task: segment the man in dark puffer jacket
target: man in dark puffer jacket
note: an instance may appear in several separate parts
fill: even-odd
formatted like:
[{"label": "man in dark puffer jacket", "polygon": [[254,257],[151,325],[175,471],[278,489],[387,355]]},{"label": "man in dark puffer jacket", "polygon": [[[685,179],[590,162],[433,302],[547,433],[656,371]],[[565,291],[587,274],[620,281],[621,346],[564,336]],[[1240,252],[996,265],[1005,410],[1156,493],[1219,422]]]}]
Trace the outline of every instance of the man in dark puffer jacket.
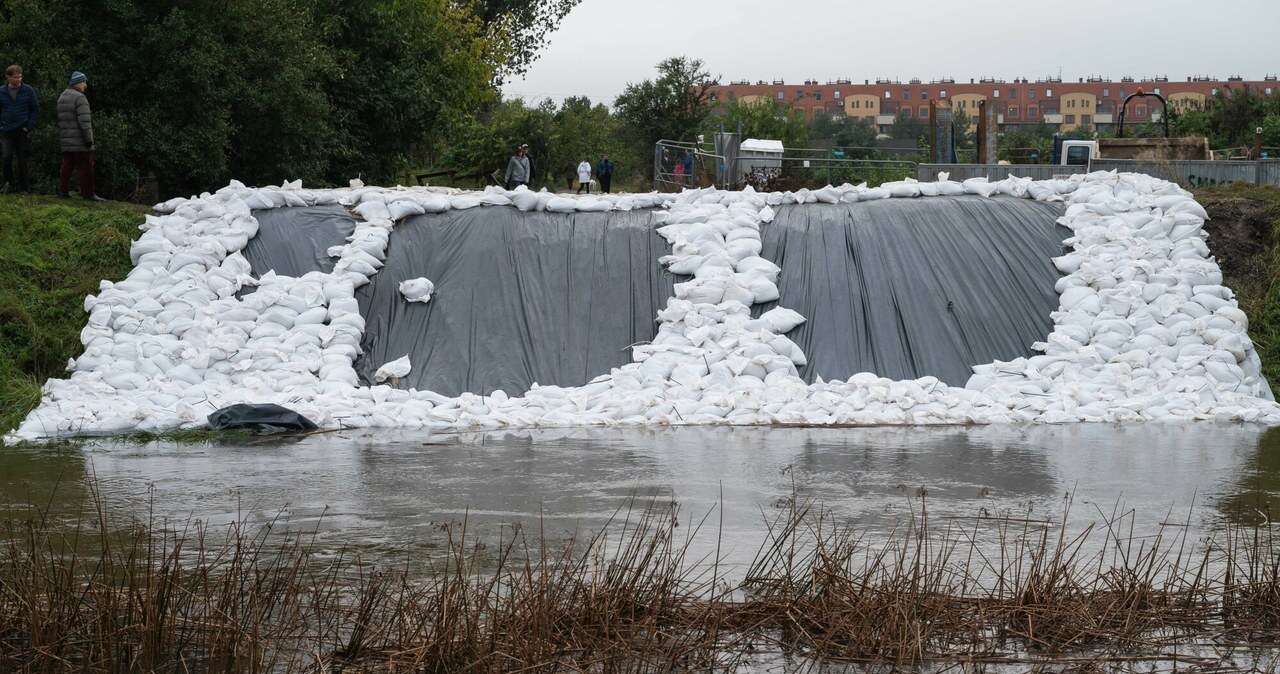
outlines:
[{"label": "man in dark puffer jacket", "polygon": [[[0,152],[3,162],[3,178],[10,191],[29,192],[28,160],[30,152],[30,133],[34,130],[39,110],[38,98],[34,89],[23,82],[22,67],[12,64],[5,70],[7,84],[0,93]],[[15,163],[16,167],[16,184],[15,179]]]},{"label": "man in dark puffer jacket", "polygon": [[62,158],[60,170],[59,197],[68,197],[70,176],[73,168],[78,170],[81,196],[87,200],[102,201],[96,194],[94,182],[94,139],[90,106],[84,92],[87,87],[87,78],[82,72],[72,72],[68,88],[60,95],[57,104],[58,126]]}]

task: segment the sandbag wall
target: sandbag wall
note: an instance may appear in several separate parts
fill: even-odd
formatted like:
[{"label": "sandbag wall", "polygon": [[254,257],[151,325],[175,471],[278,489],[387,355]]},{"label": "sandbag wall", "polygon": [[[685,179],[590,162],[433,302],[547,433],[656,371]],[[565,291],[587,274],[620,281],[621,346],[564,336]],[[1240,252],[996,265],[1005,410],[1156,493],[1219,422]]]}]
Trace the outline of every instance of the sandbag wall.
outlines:
[{"label": "sandbag wall", "polygon": [[[1061,205],[1007,197],[958,196],[943,199],[891,200],[782,206],[773,223],[762,228],[763,256],[780,267],[780,304],[806,315],[809,321],[789,334],[809,358],[800,375],[808,381],[842,379],[863,371],[902,381],[932,375],[952,385],[963,386],[977,364],[1034,355],[1030,345],[1045,338],[1054,325],[1050,317],[1059,300],[1054,285],[1060,275],[1050,259],[1063,253],[1063,241],[1071,232],[1054,222],[1063,212]],[[775,305],[757,305],[757,315]]]},{"label": "sandbag wall", "polygon": [[[846,185],[783,193],[692,190],[681,193],[575,197],[492,188],[478,194],[428,188],[376,188],[354,181],[349,189],[307,190],[298,182],[253,189],[235,181],[219,191],[159,203],[129,251],[136,267],[121,281],[104,280],[85,300],[84,352],[67,362],[68,377],[45,382],[40,406],[3,439],[6,443],[73,434],[156,431],[203,426],[210,411],[242,402],[285,405],[326,428],[401,427],[452,430],[596,425],[1041,423],[1206,420],[1280,423],[1280,406],[1273,402],[1242,312],[1205,242],[1205,210],[1179,186],[1143,175],[1096,172],[1059,180],[1009,179],[891,183],[876,187]],[[629,362],[576,387],[539,386],[520,396],[461,394],[362,385],[355,367],[366,333],[365,309],[356,298],[384,269],[392,233],[420,214],[514,209],[531,214],[623,213],[653,209],[655,231],[671,248],[657,262],[671,274],[689,274],[655,314],[658,328],[652,341],[632,347]],[[781,299],[782,267],[763,257],[762,230],[770,230],[781,209],[965,196],[1017,197],[1066,207],[1058,222],[1071,230],[1067,254],[1054,257],[1058,301],[1050,334],[1030,347],[1037,355],[978,364],[962,389],[929,376],[899,381],[869,373],[806,383],[799,372],[809,364],[804,349],[787,337],[810,318],[785,304],[760,314],[756,305]],[[297,277],[258,270],[242,253],[261,230],[255,213],[265,210],[341,205],[357,217],[346,243],[328,248],[333,272],[314,270]]]}]

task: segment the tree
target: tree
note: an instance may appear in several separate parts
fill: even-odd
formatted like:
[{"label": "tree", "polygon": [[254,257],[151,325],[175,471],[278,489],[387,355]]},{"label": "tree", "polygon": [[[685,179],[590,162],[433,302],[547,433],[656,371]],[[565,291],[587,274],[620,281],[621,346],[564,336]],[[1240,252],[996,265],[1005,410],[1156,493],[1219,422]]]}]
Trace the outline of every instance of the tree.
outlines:
[{"label": "tree", "polygon": [[614,102],[614,110],[625,125],[634,149],[642,155],[652,152],[653,145],[660,140],[693,140],[711,113],[710,90],[720,81],[710,76],[701,60],[681,56],[666,59],[657,65],[658,77],[654,80],[627,84],[623,92]]},{"label": "tree", "polygon": [[803,112],[786,103],[767,98],[744,102],[735,98],[729,100],[723,110],[708,119],[707,136],[722,127],[729,132],[741,132],[742,139],[753,138],[780,140],[787,147],[806,147],[809,140],[809,129]]},{"label": "tree", "polygon": [[587,97],[569,97],[559,107],[549,98],[531,106],[521,99],[503,100],[459,126],[453,134],[453,140],[442,154],[441,167],[453,169],[464,184],[470,184],[504,168],[513,148],[522,143],[529,143],[533,177],[530,186],[564,190],[566,177],[575,171],[577,164],[584,159],[596,164],[601,156],[608,155],[616,164],[615,181],[623,185],[647,167],[649,152],[637,157],[631,150],[622,129],[622,122],[603,104],[593,104]]},{"label": "tree", "polygon": [[1043,163],[1048,161],[1051,155],[1054,127],[1041,123],[1040,124],[1020,126],[1000,135],[997,142],[997,158],[1015,163]]},{"label": "tree", "polygon": [[898,111],[891,128],[890,135],[895,139],[914,139],[918,141],[928,132],[927,126],[924,122],[919,120],[912,116],[910,109],[906,109]]},{"label": "tree", "polygon": [[[154,176],[160,197],[199,192],[221,186],[234,176],[251,184],[267,184],[298,177],[309,183],[342,183],[358,173],[372,180],[390,179],[398,167],[430,152],[455,124],[493,95],[494,71],[481,21],[451,0],[373,0],[356,4],[337,0],[196,0],[180,3],[128,0],[86,4],[69,0],[8,0],[0,14],[0,35],[13,61],[24,65],[47,113],[33,140],[37,148],[57,148],[56,128],[48,119],[72,69],[87,73],[98,147],[99,186],[104,194],[126,198],[136,193],[140,183]],[[38,152],[35,168],[38,183],[50,190],[57,174],[56,152]]]},{"label": "tree", "polygon": [[815,115],[809,126],[810,138],[816,143],[825,143],[833,147],[843,148],[846,157],[853,159],[868,159],[879,158],[879,152],[875,150],[878,133],[878,129],[870,119],[864,118],[820,114]]},{"label": "tree", "polygon": [[1211,121],[1210,126],[1213,132],[1213,146],[1219,147],[1252,145],[1256,128],[1265,116],[1267,104],[1263,97],[1256,95],[1248,86],[1236,88],[1227,88],[1218,92],[1209,107]]},{"label": "tree", "polygon": [[495,73],[499,83],[508,77],[524,75],[546,45],[550,34],[556,30],[563,19],[582,0],[475,0],[472,6],[473,11],[483,24],[487,38],[495,53],[494,60],[497,67]]},{"label": "tree", "polygon": [[1275,148],[1280,148],[1280,113],[1274,113],[1266,116],[1261,125],[1263,130],[1262,139],[1262,145],[1267,148],[1271,148],[1270,157],[1276,158]]}]

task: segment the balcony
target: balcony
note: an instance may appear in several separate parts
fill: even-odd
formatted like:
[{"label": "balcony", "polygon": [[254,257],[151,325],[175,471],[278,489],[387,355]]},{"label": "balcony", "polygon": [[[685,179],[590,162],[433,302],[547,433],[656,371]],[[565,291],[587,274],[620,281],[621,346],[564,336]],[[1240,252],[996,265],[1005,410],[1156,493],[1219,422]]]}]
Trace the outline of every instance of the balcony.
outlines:
[{"label": "balcony", "polygon": [[1093,118],[1095,124],[1110,124],[1114,123],[1113,115],[1109,113],[1096,113]]}]

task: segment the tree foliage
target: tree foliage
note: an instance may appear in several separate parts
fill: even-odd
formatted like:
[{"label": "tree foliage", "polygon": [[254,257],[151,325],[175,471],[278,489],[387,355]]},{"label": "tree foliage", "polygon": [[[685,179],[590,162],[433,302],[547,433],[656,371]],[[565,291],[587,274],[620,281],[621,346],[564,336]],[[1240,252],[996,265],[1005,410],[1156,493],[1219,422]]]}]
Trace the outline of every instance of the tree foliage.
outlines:
[{"label": "tree foliage", "polygon": [[493,51],[498,81],[511,77],[525,74],[547,43],[550,34],[556,30],[560,23],[581,0],[475,0],[471,7],[485,28],[485,34]]},{"label": "tree foliage", "polygon": [[914,139],[918,141],[924,137],[928,132],[927,124],[912,115],[910,109],[899,110],[895,118],[890,131],[891,137],[895,139]]},{"label": "tree foliage", "polygon": [[657,65],[658,78],[628,85],[614,103],[615,112],[625,125],[627,133],[635,151],[642,154],[650,153],[655,142],[663,139],[676,140],[694,140],[711,114],[710,91],[720,80],[711,76],[701,60],[680,56],[666,59]]},{"label": "tree foliage", "polygon": [[533,174],[530,186],[564,190],[580,161],[587,160],[594,164],[606,154],[616,163],[615,181],[622,184],[641,176],[647,168],[649,153],[636,154],[623,132],[623,122],[603,104],[594,104],[586,97],[570,97],[558,106],[549,99],[530,106],[522,98],[500,101],[458,127],[442,159],[441,166],[454,170],[463,185],[476,185],[505,167],[508,158],[518,144],[529,144]]},{"label": "tree foliage", "polygon": [[814,116],[809,125],[809,134],[812,142],[816,144],[825,144],[835,147],[845,148],[846,156],[855,159],[870,159],[879,157],[879,153],[873,149],[877,146],[878,129],[872,120],[865,118],[848,117],[843,115],[832,115],[820,114]]},{"label": "tree foliage", "polygon": [[494,75],[508,64],[495,62],[497,51],[486,37],[486,26],[503,21],[500,6],[487,20],[453,0],[228,0],[173,3],[138,0],[86,3],[69,0],[7,0],[0,12],[0,38],[40,95],[44,115],[34,140],[37,177],[48,190],[56,173],[57,147],[53,105],[74,69],[87,73],[96,130],[101,192],[121,199],[133,195],[140,184],[153,177],[161,197],[199,192],[225,184],[232,176],[258,185],[299,177],[310,183],[340,183],[359,174],[370,180],[390,180],[401,167],[430,155],[461,120],[495,94]]},{"label": "tree foliage", "polygon": [[742,139],[753,138],[780,140],[787,147],[807,147],[809,143],[809,128],[802,110],[796,109],[790,104],[767,98],[745,101],[734,98],[726,102],[722,110],[709,117],[705,133],[707,137],[722,128],[726,132],[740,133]]}]

